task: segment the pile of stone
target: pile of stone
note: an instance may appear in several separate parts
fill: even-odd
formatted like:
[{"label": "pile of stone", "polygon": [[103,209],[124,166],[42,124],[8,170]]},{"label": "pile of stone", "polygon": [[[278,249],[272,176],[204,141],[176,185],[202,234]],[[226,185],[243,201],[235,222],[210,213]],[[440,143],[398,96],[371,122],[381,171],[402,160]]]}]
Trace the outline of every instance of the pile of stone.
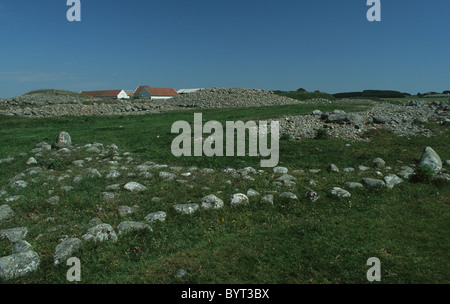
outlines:
[{"label": "pile of stone", "polygon": [[430,137],[436,135],[436,131],[429,130],[423,126],[427,122],[434,120],[439,122],[443,125],[447,125],[448,117],[450,117],[450,102],[432,102],[430,103],[421,103],[412,105],[411,103],[400,104],[382,103],[375,103],[372,108],[366,111],[351,113],[346,113],[341,110],[337,110],[330,112],[323,112],[316,110],[308,115],[290,115],[279,119],[280,123],[280,134],[287,133],[294,139],[309,138],[315,138],[318,129],[326,129],[330,137],[335,138],[339,138],[354,141],[370,139],[360,137],[366,131],[379,128],[386,129],[400,136],[421,135]]}]

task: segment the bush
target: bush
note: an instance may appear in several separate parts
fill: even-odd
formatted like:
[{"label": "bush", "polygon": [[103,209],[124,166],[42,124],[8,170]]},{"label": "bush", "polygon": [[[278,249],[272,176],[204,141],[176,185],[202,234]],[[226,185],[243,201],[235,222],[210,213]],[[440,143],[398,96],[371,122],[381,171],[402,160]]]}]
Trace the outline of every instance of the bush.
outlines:
[{"label": "bush", "polygon": [[316,139],[327,139],[329,138],[329,134],[327,129],[324,128],[316,130],[315,140]]},{"label": "bush", "polygon": [[413,177],[412,175],[411,180],[412,182],[429,183],[431,182],[434,176],[434,171],[430,168],[428,166],[422,165],[423,166],[418,166],[415,171]]},{"label": "bush", "polygon": [[282,133],[280,136],[280,140],[284,140],[288,141],[292,139],[292,136],[288,133],[284,132],[286,133]]}]

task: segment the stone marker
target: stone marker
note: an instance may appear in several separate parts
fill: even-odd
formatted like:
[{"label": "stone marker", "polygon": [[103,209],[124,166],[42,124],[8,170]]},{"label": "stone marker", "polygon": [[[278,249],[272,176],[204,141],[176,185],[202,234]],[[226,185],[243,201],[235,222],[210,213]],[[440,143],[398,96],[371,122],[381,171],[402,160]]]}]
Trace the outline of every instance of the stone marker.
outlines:
[{"label": "stone marker", "polygon": [[72,146],[72,143],[70,135],[67,132],[63,131],[59,133],[54,145],[56,149],[69,148]]}]

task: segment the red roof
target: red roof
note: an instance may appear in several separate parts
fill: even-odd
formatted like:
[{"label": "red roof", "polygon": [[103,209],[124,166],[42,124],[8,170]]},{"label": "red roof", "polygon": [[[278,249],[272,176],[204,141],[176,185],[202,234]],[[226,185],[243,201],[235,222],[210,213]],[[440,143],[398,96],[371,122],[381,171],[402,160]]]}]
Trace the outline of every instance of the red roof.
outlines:
[{"label": "red roof", "polygon": [[179,95],[174,89],[170,88],[152,88],[148,86],[139,86],[134,93],[135,95],[140,93],[144,87],[151,95],[158,96],[177,96]]},{"label": "red roof", "polygon": [[105,90],[101,91],[84,91],[80,93],[83,95],[84,95],[92,97],[117,97],[122,90]]}]

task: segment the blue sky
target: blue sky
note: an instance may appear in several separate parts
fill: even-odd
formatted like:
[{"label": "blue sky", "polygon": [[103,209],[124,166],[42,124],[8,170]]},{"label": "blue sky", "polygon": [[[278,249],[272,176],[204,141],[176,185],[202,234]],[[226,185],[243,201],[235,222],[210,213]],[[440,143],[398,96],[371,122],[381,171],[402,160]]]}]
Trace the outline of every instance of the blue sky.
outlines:
[{"label": "blue sky", "polygon": [[255,0],[176,0],[172,1],[138,0],[81,0],[81,22],[69,22],[66,18],[67,9],[66,0],[0,0],[0,98],[14,97],[35,89],[52,88],[76,91],[112,89],[134,90],[138,85],[179,88],[216,87],[243,87],[270,90],[295,90],[300,87],[332,93],[368,89],[392,89],[411,93],[450,90],[450,0],[381,0],[382,22],[369,22],[366,18],[367,9],[366,0],[279,0],[275,1]]}]

